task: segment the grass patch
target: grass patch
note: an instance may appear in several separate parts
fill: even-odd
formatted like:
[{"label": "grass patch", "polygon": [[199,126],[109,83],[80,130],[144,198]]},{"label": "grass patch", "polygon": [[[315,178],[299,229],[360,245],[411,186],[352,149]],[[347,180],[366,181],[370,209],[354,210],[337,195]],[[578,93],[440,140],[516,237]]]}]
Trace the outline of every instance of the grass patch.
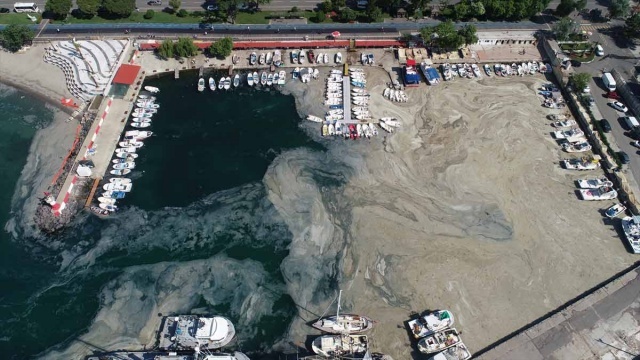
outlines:
[{"label": "grass patch", "polygon": [[25,13],[7,13],[5,14],[0,14],[0,24],[6,25],[17,24],[26,24],[24,25],[37,24],[41,20],[41,16],[38,14],[30,14],[36,17],[39,21],[33,22],[29,19]]},{"label": "grass patch", "polygon": [[564,43],[559,45],[560,48],[564,51],[585,51],[590,50],[594,48],[594,44],[587,42],[582,42],[578,43]]},{"label": "grass patch", "polygon": [[195,17],[193,16],[179,17],[174,14],[169,14],[165,12],[157,11],[151,19],[145,19],[143,16],[145,12],[134,12],[129,17],[120,19],[106,19],[99,16],[95,16],[90,19],[82,19],[69,16],[65,21],[59,22],[51,22],[55,23],[82,24],[109,23],[198,23],[202,21],[202,17],[199,16]]},{"label": "grass patch", "polygon": [[[312,11],[301,11],[296,13],[292,13],[284,11],[260,11],[256,12],[239,12],[236,17],[236,24],[268,24],[271,19],[285,18],[294,16],[306,18],[308,22],[312,23],[316,21],[315,20],[316,13]],[[332,23],[334,20],[326,18],[322,23]]]}]

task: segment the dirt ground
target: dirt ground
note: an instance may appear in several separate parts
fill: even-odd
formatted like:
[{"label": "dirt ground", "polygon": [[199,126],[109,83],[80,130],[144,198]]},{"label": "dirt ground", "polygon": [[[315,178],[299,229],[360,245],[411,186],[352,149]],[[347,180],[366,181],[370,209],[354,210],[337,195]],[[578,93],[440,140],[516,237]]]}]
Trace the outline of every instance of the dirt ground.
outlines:
[{"label": "dirt ground", "polygon": [[[372,95],[372,112],[375,117],[396,116],[405,124],[398,133],[376,141],[352,143],[351,151],[359,153],[356,175],[350,178],[345,194],[352,205],[350,239],[341,258],[343,310],[367,315],[379,321],[372,334],[374,349],[401,359],[410,358],[413,350],[404,322],[414,313],[432,309],[451,309],[456,317],[456,326],[470,350],[477,351],[550,311],[629,265],[638,258],[628,253],[613,223],[604,220],[601,211],[613,202],[588,202],[577,199],[574,181],[579,178],[601,176],[601,171],[573,172],[560,168],[558,161],[571,156],[563,152],[549,134],[553,129],[545,117],[552,111],[541,106],[536,90],[545,80],[542,75],[514,78],[457,79],[436,86],[407,89],[410,101],[403,104],[392,103],[381,96],[390,75],[380,68],[368,67],[368,87]],[[298,100],[303,111],[313,109],[322,87],[321,82],[317,89],[305,91]]]}]

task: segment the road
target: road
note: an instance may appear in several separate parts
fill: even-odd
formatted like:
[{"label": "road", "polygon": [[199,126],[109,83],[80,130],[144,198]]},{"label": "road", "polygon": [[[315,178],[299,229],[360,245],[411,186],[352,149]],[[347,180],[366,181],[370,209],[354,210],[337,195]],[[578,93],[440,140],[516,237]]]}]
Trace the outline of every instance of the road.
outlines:
[{"label": "road", "polygon": [[631,174],[636,181],[636,183],[640,182],[640,149],[631,145],[633,139],[627,136],[626,126],[621,119],[625,114],[615,110],[608,104],[611,100],[604,97],[606,92],[601,80],[601,76],[603,72],[614,68],[626,79],[630,79],[635,76],[634,66],[638,62],[637,55],[632,52],[624,42],[624,38],[619,36],[615,38],[609,29],[601,29],[594,32],[590,40],[599,42],[603,47],[605,51],[605,56],[596,58],[592,63],[583,65],[575,70],[579,72],[586,72],[592,75],[590,85],[592,96],[594,97],[596,106],[603,118],[606,118],[612,124],[612,131],[608,136],[609,141],[614,140],[618,148],[626,153],[630,156],[631,162],[623,171]]}]

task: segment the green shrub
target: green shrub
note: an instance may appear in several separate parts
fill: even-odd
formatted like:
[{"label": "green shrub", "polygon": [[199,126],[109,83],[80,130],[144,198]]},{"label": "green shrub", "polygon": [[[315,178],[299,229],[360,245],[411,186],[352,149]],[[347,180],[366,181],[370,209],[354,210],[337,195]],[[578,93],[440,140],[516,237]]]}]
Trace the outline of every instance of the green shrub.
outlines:
[{"label": "green shrub", "polygon": [[177,13],[177,16],[180,17],[187,17],[189,15],[188,11],[184,9],[180,9]]},{"label": "green shrub", "polygon": [[151,19],[153,18],[155,14],[154,10],[148,9],[143,16],[146,19]]}]

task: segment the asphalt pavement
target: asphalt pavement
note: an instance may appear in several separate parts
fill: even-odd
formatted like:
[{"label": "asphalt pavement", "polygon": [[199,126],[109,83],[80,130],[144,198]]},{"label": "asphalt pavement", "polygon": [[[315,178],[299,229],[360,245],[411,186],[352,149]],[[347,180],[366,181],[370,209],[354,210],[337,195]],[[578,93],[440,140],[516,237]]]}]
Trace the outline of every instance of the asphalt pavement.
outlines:
[{"label": "asphalt pavement", "polygon": [[592,75],[590,83],[591,93],[595,101],[595,105],[601,116],[609,121],[612,127],[612,132],[607,135],[609,142],[629,155],[631,162],[625,166],[623,172],[632,175],[635,180],[634,188],[638,191],[638,183],[640,183],[640,150],[632,145],[633,139],[626,135],[628,131],[622,120],[623,115],[634,116],[630,113],[625,114],[612,108],[609,104],[612,100],[605,97],[606,91],[601,79],[602,74],[614,68],[626,79],[630,79],[635,76],[634,66],[638,61],[637,57],[630,49],[623,36],[612,33],[615,27],[596,30],[590,40],[599,42],[604,48],[605,55],[601,57],[596,57],[592,63],[584,64],[578,68],[574,68],[578,72],[586,72]]}]

